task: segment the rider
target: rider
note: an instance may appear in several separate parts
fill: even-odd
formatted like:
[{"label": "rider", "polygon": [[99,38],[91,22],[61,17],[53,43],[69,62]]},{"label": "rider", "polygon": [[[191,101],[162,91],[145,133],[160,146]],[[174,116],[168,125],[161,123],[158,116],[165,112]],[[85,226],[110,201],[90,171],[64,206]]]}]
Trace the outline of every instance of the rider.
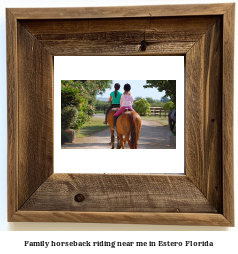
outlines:
[{"label": "rider", "polygon": [[117,119],[122,113],[126,108],[128,108],[133,111],[136,111],[132,108],[133,102],[133,97],[131,93],[130,94],[131,87],[128,83],[124,85],[124,92],[122,96],[121,95],[120,105],[121,107],[114,115],[113,121],[113,125],[112,129],[115,130],[116,130],[116,123]]},{"label": "rider", "polygon": [[107,124],[107,118],[109,111],[113,108],[119,108],[120,106],[120,101],[122,94],[119,90],[120,89],[120,85],[119,83],[115,83],[115,86],[114,84],[115,91],[111,92],[110,94],[109,101],[111,102],[111,106],[107,109],[105,116],[105,122],[104,120],[103,124]]}]

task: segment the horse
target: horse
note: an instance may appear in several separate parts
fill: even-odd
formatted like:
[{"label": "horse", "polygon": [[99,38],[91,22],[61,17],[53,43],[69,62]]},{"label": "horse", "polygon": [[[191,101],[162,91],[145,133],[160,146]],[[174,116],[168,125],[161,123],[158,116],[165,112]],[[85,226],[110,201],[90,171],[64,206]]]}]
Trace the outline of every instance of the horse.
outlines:
[{"label": "horse", "polygon": [[[115,139],[114,130],[112,130],[113,124],[113,117],[116,112],[119,109],[117,108],[112,108],[109,112],[107,117],[107,121],[110,126],[111,138],[111,143],[110,141],[109,145],[112,145],[111,149],[114,149],[114,143]],[[117,149],[120,149],[121,147],[121,143],[117,132]]]},{"label": "horse", "polygon": [[[116,127],[117,132],[119,137],[122,149],[124,149],[127,140],[130,149],[137,149],[137,145],[139,138],[141,127],[141,119],[138,113],[134,111],[130,111],[126,108],[122,114],[121,114],[117,120]],[[123,140],[123,135],[125,135],[125,137]],[[131,135],[131,139],[129,139],[130,134]]]},{"label": "horse", "polygon": [[173,110],[169,112],[168,116],[168,120],[170,131],[173,131],[174,127],[176,123],[176,110]]}]

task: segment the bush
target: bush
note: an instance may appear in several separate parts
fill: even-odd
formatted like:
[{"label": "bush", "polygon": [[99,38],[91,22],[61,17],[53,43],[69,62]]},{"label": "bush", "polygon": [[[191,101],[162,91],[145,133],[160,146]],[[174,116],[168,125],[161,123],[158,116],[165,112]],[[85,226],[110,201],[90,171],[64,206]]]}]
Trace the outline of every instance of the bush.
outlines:
[{"label": "bush", "polygon": [[135,102],[133,107],[136,112],[141,115],[150,115],[151,113],[150,109],[150,105],[148,101],[145,99],[141,99]]},{"label": "bush", "polygon": [[78,120],[79,113],[77,108],[75,107],[69,106],[65,106],[61,111],[61,128],[64,130],[69,129],[67,128],[78,129],[79,125]]},{"label": "bush", "polygon": [[63,129],[70,128],[74,129],[78,129],[83,127],[85,123],[90,121],[90,117],[92,117],[95,112],[96,95],[101,94],[106,91],[106,89],[111,87],[112,81],[108,80],[61,80],[61,115],[62,119],[61,124]]},{"label": "bush", "polygon": [[80,103],[84,102],[83,98],[80,93],[78,89],[70,86],[61,86],[61,108],[63,108],[67,106],[74,106],[78,108],[80,105]]},{"label": "bush", "polygon": [[163,107],[164,110],[170,111],[175,109],[175,106],[173,102],[171,101],[170,101],[166,103],[165,104]]},{"label": "bush", "polygon": [[65,129],[69,128],[76,129],[82,128],[85,123],[85,122],[89,121],[91,115],[92,116],[94,112],[94,110],[93,106],[89,104],[89,100],[91,99],[89,92],[85,89],[84,88],[81,83],[77,82],[69,81],[62,81],[61,90],[61,128]]}]

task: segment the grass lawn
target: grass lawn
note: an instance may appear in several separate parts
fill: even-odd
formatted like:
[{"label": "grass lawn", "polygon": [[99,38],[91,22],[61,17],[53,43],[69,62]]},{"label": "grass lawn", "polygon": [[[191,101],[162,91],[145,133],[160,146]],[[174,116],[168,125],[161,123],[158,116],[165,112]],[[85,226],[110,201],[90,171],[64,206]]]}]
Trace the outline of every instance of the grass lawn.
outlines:
[{"label": "grass lawn", "polygon": [[77,138],[82,138],[90,135],[96,132],[103,130],[110,127],[108,126],[110,125],[104,125],[103,123],[104,119],[103,118],[93,117],[91,119],[91,123],[86,123],[84,128],[81,129],[77,131]]},{"label": "grass lawn", "polygon": [[165,126],[168,126],[168,117],[151,116],[150,116],[141,116],[141,119],[144,120],[149,120],[158,122]]}]

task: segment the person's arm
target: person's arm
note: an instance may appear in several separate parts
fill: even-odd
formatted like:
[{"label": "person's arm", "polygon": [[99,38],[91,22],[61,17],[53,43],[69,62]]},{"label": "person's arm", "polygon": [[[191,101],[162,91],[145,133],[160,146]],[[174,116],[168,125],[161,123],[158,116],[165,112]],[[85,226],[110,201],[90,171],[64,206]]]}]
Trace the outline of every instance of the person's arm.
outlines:
[{"label": "person's arm", "polygon": [[123,99],[123,94],[120,99],[120,109],[122,107]]},{"label": "person's arm", "polygon": [[109,99],[110,102],[112,102],[112,96],[110,96]]}]

